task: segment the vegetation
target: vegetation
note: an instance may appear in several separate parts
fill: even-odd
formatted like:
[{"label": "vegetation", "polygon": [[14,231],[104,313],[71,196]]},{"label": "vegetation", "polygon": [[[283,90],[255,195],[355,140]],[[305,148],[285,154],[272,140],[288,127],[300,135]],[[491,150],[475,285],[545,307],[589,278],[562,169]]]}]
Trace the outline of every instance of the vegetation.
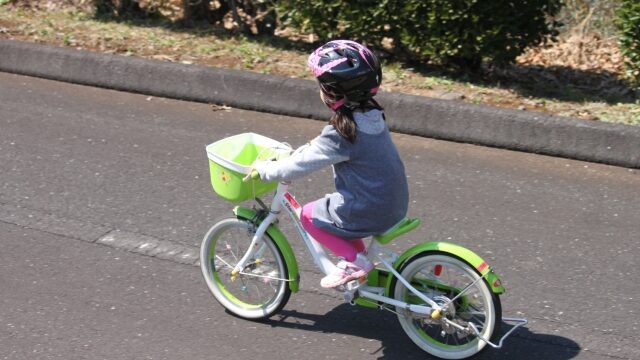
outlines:
[{"label": "vegetation", "polygon": [[620,32],[620,44],[621,50],[627,59],[626,63],[628,76],[638,85],[640,85],[640,3],[636,0],[623,0],[622,4],[617,13],[617,19],[616,23]]},{"label": "vegetation", "polygon": [[557,35],[556,29],[559,24],[552,20],[560,8],[560,0],[530,0],[514,2],[510,0],[481,1],[477,0],[384,0],[353,1],[341,0],[318,1],[298,0],[278,0],[278,10],[285,23],[301,30],[313,32],[321,38],[350,38],[375,44],[380,44],[387,39],[410,60],[435,62],[477,72],[484,60],[499,64],[510,63],[528,47],[537,45],[549,36]]},{"label": "vegetation", "polygon": [[[312,78],[305,65],[309,52],[327,39],[280,21],[277,27],[262,31],[259,22],[264,23],[269,15],[258,7],[248,8],[250,4],[268,5],[268,1],[250,0],[189,0],[191,10],[186,10],[184,0],[134,0],[135,10],[119,10],[123,2],[116,0],[0,0],[0,39],[14,39],[37,42],[107,53],[260,72],[308,79]],[[640,92],[621,79],[624,74],[624,59],[618,46],[617,29],[612,20],[622,0],[564,0],[565,5],[558,15],[559,22],[564,23],[556,40],[529,47],[511,63],[495,65],[500,62],[489,55],[483,57],[483,64],[477,73],[459,71],[460,66],[422,53],[391,38],[391,28],[382,26],[380,35],[373,35],[366,41],[382,58],[384,65],[383,90],[504,107],[526,111],[537,111],[583,119],[640,125]],[[205,16],[201,16],[203,3],[207,4]],[[105,5],[99,12],[97,6],[101,1]],[[408,56],[412,53],[419,57],[413,60]]]}]

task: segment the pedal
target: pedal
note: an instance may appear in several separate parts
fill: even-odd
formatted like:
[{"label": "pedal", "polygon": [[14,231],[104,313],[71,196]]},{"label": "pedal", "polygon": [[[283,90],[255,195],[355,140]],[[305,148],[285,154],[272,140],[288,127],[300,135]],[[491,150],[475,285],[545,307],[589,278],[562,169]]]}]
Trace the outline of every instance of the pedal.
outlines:
[{"label": "pedal", "polygon": [[354,300],[357,296],[357,290],[360,286],[360,282],[357,280],[353,280],[349,282],[342,285],[343,297],[344,301],[351,304],[352,305],[354,305]]},{"label": "pedal", "polygon": [[346,291],[343,294],[343,299],[346,303],[353,304],[353,301],[355,297],[354,292]]},{"label": "pedal", "polygon": [[348,291],[353,291],[359,288],[362,284],[366,283],[366,279],[365,277],[361,277],[361,278],[350,281],[345,284],[345,290]]}]

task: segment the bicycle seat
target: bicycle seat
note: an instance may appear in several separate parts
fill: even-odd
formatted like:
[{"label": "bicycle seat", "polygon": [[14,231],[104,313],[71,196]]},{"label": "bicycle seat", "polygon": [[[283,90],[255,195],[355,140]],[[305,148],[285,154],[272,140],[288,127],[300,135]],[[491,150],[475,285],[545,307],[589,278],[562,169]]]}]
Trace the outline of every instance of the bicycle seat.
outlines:
[{"label": "bicycle seat", "polygon": [[405,218],[385,232],[381,234],[373,236],[374,239],[383,245],[388,243],[394,239],[416,228],[421,224],[421,220],[416,218],[411,219]]}]

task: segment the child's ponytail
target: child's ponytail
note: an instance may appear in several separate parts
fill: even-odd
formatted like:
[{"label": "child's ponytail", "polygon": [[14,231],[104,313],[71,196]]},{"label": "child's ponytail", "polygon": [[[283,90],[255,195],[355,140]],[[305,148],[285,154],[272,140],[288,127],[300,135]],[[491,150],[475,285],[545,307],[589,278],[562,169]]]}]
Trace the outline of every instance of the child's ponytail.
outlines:
[{"label": "child's ponytail", "polygon": [[345,106],[343,106],[334,113],[329,122],[329,124],[333,126],[339,134],[351,143],[355,143],[357,132],[357,126],[353,118],[353,114],[352,110]]},{"label": "child's ponytail", "polygon": [[[357,134],[357,125],[352,114],[354,109],[359,109],[363,111],[367,111],[371,109],[376,109],[381,111],[385,110],[372,98],[367,101],[353,106],[344,105],[335,110],[334,114],[328,123],[335,128],[339,134],[351,143],[355,143]],[[384,112],[381,116],[385,119]]]}]

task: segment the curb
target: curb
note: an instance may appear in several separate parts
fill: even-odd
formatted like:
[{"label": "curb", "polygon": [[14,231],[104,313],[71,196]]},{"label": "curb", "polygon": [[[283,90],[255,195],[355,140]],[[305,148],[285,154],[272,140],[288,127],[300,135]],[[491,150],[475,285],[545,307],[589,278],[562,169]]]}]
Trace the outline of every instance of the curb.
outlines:
[{"label": "curb", "polygon": [[[143,94],[200,102],[223,104],[238,108],[297,117],[327,120],[331,113],[319,100],[316,84],[312,81],[240,71],[174,63],[115,55],[106,55],[86,51],[11,40],[0,40],[0,71]],[[640,169],[640,126],[592,122],[532,112],[519,111],[397,93],[382,92],[378,96],[379,102],[385,107],[391,131],[445,140],[488,146]]]}]

